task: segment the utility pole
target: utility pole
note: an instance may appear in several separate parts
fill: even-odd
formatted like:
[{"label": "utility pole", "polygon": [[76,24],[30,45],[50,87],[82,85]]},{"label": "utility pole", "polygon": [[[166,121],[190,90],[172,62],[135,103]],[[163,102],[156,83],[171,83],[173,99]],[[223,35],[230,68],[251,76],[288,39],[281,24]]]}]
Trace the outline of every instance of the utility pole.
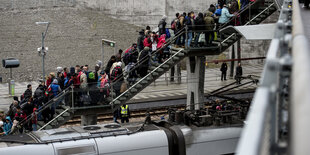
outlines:
[{"label": "utility pole", "polygon": [[47,34],[48,29],[50,24],[50,22],[36,22],[37,25],[47,25],[45,32],[42,32],[42,39],[41,48],[38,48],[39,55],[43,56],[42,57],[42,78],[44,81],[45,77],[45,55],[47,54],[48,50],[48,48],[44,46],[44,41]]}]

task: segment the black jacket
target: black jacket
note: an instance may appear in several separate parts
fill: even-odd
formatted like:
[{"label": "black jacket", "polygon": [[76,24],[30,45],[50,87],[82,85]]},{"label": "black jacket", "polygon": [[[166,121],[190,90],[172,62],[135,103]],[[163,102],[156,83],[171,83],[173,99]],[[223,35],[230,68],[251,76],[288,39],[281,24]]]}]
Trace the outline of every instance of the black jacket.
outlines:
[{"label": "black jacket", "polygon": [[106,73],[110,73],[110,70],[112,66],[115,61],[111,61],[113,60],[111,58],[108,62],[106,67],[105,70]]},{"label": "black jacket", "polygon": [[227,70],[227,64],[226,63],[222,63],[220,71],[221,69],[222,72],[226,72]]},{"label": "black jacket", "polygon": [[143,50],[144,47],[143,42],[145,38],[144,33],[141,34],[140,32],[138,39],[137,40],[137,46],[139,50]]},{"label": "black jacket", "polygon": [[32,91],[29,89],[27,89],[24,93],[24,100],[27,100],[31,98],[32,96]]},{"label": "black jacket", "polygon": [[161,20],[158,25],[159,29],[159,36],[163,34],[166,34],[166,24],[167,24],[165,20]]},{"label": "black jacket", "polygon": [[146,67],[148,67],[149,61],[149,54],[148,56],[149,52],[149,51],[144,50],[142,51],[141,52],[139,56],[139,62],[140,64],[143,60],[144,61],[141,66]]},{"label": "black jacket", "polygon": [[205,28],[205,23],[203,17],[199,16],[195,19],[194,24],[195,22],[195,28],[194,26],[195,30],[204,30]]},{"label": "black jacket", "polygon": [[242,76],[243,72],[242,74],[242,67],[241,66],[237,66],[236,71],[236,75],[238,76]]}]

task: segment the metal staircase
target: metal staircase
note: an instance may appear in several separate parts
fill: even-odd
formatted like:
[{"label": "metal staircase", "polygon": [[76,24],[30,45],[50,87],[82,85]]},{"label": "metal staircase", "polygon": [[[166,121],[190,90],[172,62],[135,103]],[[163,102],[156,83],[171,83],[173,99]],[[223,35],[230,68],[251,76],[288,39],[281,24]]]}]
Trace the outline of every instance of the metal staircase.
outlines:
[{"label": "metal staircase", "polygon": [[[149,73],[144,77],[138,80],[135,84],[130,87],[124,92],[112,100],[109,104],[113,105],[115,109],[121,105],[125,103],[141,91],[170,69],[186,57],[191,55],[195,55],[198,53],[195,51],[204,51],[204,55],[217,55],[223,52],[236,42],[242,38],[241,34],[233,32],[223,32],[222,33],[220,29],[219,32],[222,37],[218,43],[218,46],[214,47],[197,48],[193,48],[189,47],[184,49],[182,48],[171,48],[170,51],[172,55],[164,62],[160,64],[152,62],[152,66],[149,67]],[[277,11],[273,2],[266,1],[263,6],[256,8],[264,12],[259,12],[252,17],[245,25],[262,23],[261,22],[264,20],[274,12]],[[246,11],[251,8],[251,5],[255,5],[261,1],[257,1],[257,2],[252,4],[245,9],[240,12],[241,13]],[[173,40],[175,39],[177,38],[173,38]]]},{"label": "metal staircase", "polygon": [[[116,97],[114,92],[108,99],[109,105],[104,105],[84,107],[82,109],[100,108],[104,108],[107,110],[111,111],[111,105],[115,109],[121,105],[125,103],[137,94],[178,63],[185,58],[189,56],[206,55],[217,55],[223,52],[236,42],[242,38],[241,34],[235,33],[237,32],[221,31],[221,29],[228,25],[224,25],[216,31],[220,37],[215,41],[212,42],[217,46],[194,48],[195,47],[179,48],[170,47],[171,56],[166,60],[162,63],[151,61],[151,66],[149,66],[148,74],[144,77],[137,79],[135,83],[129,87],[126,91],[117,96]],[[251,18],[242,25],[248,25],[259,24],[277,10],[274,1],[268,1],[258,0],[255,2],[250,4],[245,8],[238,13],[240,14],[250,12],[257,12],[250,15]],[[56,112],[53,119],[46,124],[42,121],[38,121],[38,130],[56,128],[62,125],[69,120],[73,118],[76,107],[75,109],[73,100],[71,106],[65,105],[61,105],[57,107]],[[37,111],[37,113],[42,112],[44,108],[48,108],[52,106],[55,102],[63,102],[65,98],[73,94],[70,89],[66,89],[56,97],[52,100],[45,104],[42,108]],[[169,39],[164,46],[164,47],[152,53],[152,56],[155,56],[157,52],[164,49],[168,46],[172,46],[177,38],[185,33],[185,28],[182,32],[182,30],[175,36]],[[146,61],[144,58],[142,62],[138,62],[134,68],[128,72],[130,72],[139,67],[139,65]],[[32,116],[31,116],[26,120],[31,120]],[[120,76],[126,76],[125,74]],[[233,21],[234,19],[230,20]],[[113,88],[113,82],[112,85]]]}]

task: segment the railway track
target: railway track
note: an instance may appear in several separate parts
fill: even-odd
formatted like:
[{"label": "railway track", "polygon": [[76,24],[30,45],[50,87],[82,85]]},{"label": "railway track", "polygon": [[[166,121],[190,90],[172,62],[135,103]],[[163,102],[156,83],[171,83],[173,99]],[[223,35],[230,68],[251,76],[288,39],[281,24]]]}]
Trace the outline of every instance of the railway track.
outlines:
[{"label": "railway track", "polygon": [[[166,117],[168,113],[167,112],[169,108],[174,108],[179,110],[183,110],[185,109],[185,105],[177,105],[173,106],[170,106],[157,108],[147,109],[132,110],[130,111],[131,115],[130,121],[133,122],[139,122],[144,121],[147,112],[149,112],[150,113],[152,120],[160,120],[163,115],[166,119],[165,115]],[[97,123],[108,123],[113,122],[113,113],[108,113],[110,114],[99,114],[97,118]],[[81,120],[80,116],[75,116],[75,117],[64,124],[62,127],[65,127],[79,125],[81,124]]]}]

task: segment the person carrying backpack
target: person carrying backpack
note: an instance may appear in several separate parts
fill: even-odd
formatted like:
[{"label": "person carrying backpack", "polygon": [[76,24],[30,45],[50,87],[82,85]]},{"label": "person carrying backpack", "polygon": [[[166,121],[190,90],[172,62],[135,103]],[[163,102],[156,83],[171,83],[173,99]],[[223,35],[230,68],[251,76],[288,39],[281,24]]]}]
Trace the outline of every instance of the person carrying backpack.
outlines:
[{"label": "person carrying backpack", "polygon": [[137,61],[132,61],[134,62],[130,62],[125,68],[125,70],[128,74],[127,80],[129,84],[130,85],[134,84],[137,78],[138,78],[137,73],[137,69],[132,69],[134,68]]},{"label": "person carrying backpack", "polygon": [[125,65],[126,67],[131,60],[132,54],[134,54],[136,51],[138,54],[137,49],[137,44],[134,43],[131,48],[130,48],[126,50],[123,58],[123,61]]},{"label": "person carrying backpack", "polygon": [[167,16],[165,15],[164,14],[161,20],[158,25],[159,31],[159,36],[163,35],[161,34],[166,34],[166,25],[167,23],[166,22]]},{"label": "person carrying backpack", "polygon": [[176,13],[176,18],[174,18],[171,22],[171,28],[173,31],[175,35],[176,33],[178,29],[177,30],[177,25],[179,14],[180,13]]},{"label": "person carrying backpack", "polygon": [[122,70],[121,65],[122,67],[122,62],[118,62],[116,67],[113,70],[111,76],[111,81],[112,81],[114,85],[113,84],[113,88],[116,94],[117,97],[120,93],[121,86],[124,80],[124,77],[122,75]]},{"label": "person carrying backpack", "polygon": [[149,57],[150,48],[149,47],[145,47],[143,51],[140,53],[139,58],[139,64],[140,62],[139,69],[139,75],[141,78],[147,75],[147,71],[149,66],[150,55]]},{"label": "person carrying backpack", "polygon": [[107,75],[103,70],[100,74],[99,81],[100,95],[101,93],[100,98],[99,102],[100,101],[104,101],[109,95],[110,91],[109,92],[110,88],[110,85]]}]

